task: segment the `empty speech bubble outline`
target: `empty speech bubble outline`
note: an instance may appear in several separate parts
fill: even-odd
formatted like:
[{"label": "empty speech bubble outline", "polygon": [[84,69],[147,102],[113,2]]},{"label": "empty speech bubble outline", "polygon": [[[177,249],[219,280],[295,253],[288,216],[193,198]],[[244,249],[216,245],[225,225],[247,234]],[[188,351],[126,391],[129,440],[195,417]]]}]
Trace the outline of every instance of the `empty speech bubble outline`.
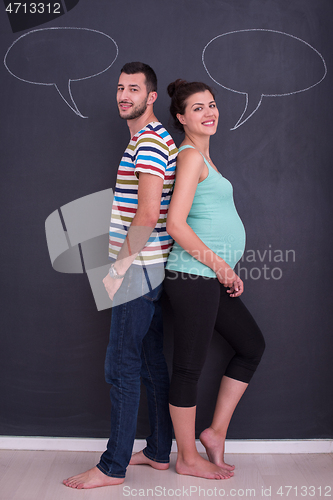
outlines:
[{"label": "empty speech bubble outline", "polygon": [[[67,27],[52,27],[50,28],[45,28],[33,30],[21,36],[11,44],[6,53],[4,59],[4,64],[9,73],[16,78],[27,83],[38,85],[51,86],[55,87],[61,97],[74,113],[82,118],[87,118],[79,110],[73,98],[71,90],[71,82],[89,79],[99,75],[107,71],[114,63],[118,56],[118,48],[117,44],[113,38],[103,32],[87,28]],[[50,83],[27,80],[16,75],[10,70],[7,64],[7,58],[13,46],[18,43],[21,39],[34,33],[49,31],[51,30],[75,30],[86,31],[96,33],[106,37],[113,42],[116,50],[116,55],[112,62],[107,67],[100,71],[91,75],[85,76],[80,78],[66,79],[66,86],[60,85],[58,81],[48,82]],[[67,93],[67,97],[64,96],[65,92]],[[59,87],[62,87],[61,91]]]},{"label": "empty speech bubble outline", "polygon": [[[239,30],[226,33],[217,36],[212,39],[204,48],[202,54],[202,62],[205,69],[210,78],[217,84],[222,87],[233,92],[245,95],[246,97],[246,101],[245,108],[241,116],[235,125],[229,130],[234,130],[242,125],[257,111],[261,104],[263,97],[280,97],[294,94],[307,91],[320,83],[326,77],[327,71],[327,67],[324,59],[322,55],[313,47],[308,43],[301,39],[293,35],[283,32],[274,30],[262,29],[249,29],[247,30]],[[292,38],[306,45],[316,53],[321,59],[324,66],[324,74],[320,80],[313,84],[303,89],[291,92],[279,94],[267,94],[258,92],[259,97],[258,103],[254,110],[244,119],[242,118],[245,116],[248,109],[249,99],[249,93],[236,90],[229,87],[223,85],[213,78],[206,66],[204,58],[205,52],[209,45],[217,39],[221,37],[238,33],[243,33],[245,32],[266,32],[275,33],[287,36]]]}]

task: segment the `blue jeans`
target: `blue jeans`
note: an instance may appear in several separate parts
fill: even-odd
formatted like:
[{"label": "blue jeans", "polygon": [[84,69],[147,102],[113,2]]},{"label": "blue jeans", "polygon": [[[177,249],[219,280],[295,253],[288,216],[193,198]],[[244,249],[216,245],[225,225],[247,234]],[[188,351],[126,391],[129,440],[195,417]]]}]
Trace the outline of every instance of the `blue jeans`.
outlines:
[{"label": "blue jeans", "polygon": [[[167,367],[163,353],[163,329],[160,299],[162,288],[161,284],[152,291],[145,268],[132,265],[127,272],[122,285],[115,297],[114,303],[120,303],[112,308],[110,339],[106,354],[105,369],[106,380],[111,386],[110,392],[111,402],[111,433],[106,450],[103,454],[97,467],[107,476],[119,478],[125,477],[126,469],[130,460],[135,437],[140,396],[140,376],[146,388],[151,432],[147,440],[147,444],[143,452],[150,460],[162,463],[168,463],[172,440],[172,427],[168,405],[169,379]],[[150,288],[143,296],[126,302],[126,296],[132,292],[134,287],[142,287],[142,282],[146,286]]]}]

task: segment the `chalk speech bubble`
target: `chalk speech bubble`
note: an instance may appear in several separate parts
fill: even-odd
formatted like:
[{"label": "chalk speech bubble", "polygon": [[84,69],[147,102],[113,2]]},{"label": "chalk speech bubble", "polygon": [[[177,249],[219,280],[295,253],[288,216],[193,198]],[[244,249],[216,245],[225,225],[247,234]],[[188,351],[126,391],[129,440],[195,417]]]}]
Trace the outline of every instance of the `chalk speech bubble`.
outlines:
[{"label": "chalk speech bubble", "polygon": [[92,78],[105,72],[112,66],[118,55],[118,47],[115,41],[108,35],[102,32],[86,28],[65,28],[56,27],[52,28],[45,28],[31,31],[18,38],[8,49],[4,58],[4,64],[9,73],[19,80],[36,85],[54,86],[67,105],[81,118],[86,118],[79,110],[73,98],[71,88],[71,82]]},{"label": "chalk speech bubble", "polygon": [[317,85],[325,78],[327,71],[326,63],[322,55],[308,43],[292,35],[280,31],[260,29],[250,29],[225,33],[214,38],[205,46],[202,55],[202,62],[210,78],[216,83],[226,89],[246,96],[246,103],[244,111],[232,130],[236,129],[246,122],[260,107],[263,97],[278,97],[290,95],[306,91]]}]

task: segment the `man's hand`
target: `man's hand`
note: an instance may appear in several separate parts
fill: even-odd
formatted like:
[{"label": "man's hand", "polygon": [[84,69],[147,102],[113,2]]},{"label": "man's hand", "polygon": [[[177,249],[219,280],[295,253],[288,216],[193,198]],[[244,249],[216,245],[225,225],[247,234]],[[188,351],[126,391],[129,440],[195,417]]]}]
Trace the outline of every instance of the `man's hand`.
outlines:
[{"label": "man's hand", "polygon": [[119,279],[112,278],[109,274],[103,279],[103,283],[111,301],[113,300],[114,296],[120,287],[123,281],[123,278],[117,278]]}]

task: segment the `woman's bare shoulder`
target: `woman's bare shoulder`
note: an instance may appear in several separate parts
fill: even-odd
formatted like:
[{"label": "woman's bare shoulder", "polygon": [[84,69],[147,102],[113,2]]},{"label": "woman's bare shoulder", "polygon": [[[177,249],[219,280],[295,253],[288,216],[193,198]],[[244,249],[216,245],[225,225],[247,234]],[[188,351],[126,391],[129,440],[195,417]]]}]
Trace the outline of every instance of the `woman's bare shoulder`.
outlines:
[{"label": "woman's bare shoulder", "polygon": [[190,147],[191,148],[186,148],[179,152],[177,158],[177,166],[189,165],[193,167],[198,166],[198,167],[203,164],[203,158],[201,154],[197,149]]},{"label": "woman's bare shoulder", "polygon": [[201,176],[204,168],[205,168],[205,164],[201,155],[199,151],[195,149],[191,148],[187,148],[178,153],[176,169],[176,181],[186,181],[186,183],[192,180],[195,185],[199,182]]}]

